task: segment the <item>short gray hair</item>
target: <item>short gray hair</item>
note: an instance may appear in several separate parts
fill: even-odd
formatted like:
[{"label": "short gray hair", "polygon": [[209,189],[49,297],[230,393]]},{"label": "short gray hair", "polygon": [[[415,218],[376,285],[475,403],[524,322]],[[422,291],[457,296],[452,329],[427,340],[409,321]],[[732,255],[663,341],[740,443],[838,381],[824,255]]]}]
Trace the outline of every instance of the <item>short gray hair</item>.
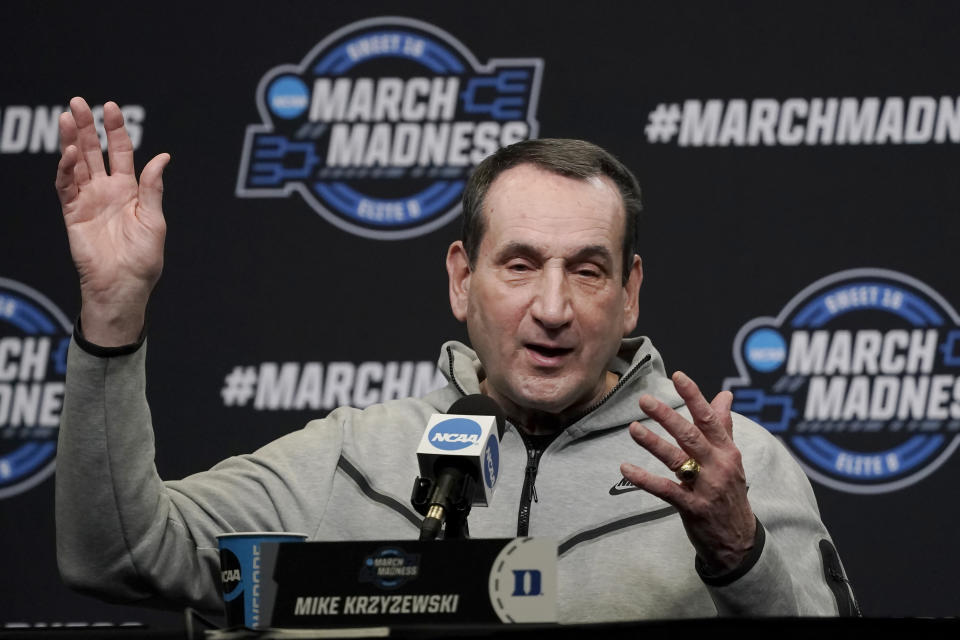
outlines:
[{"label": "short gray hair", "polygon": [[622,278],[624,283],[628,280],[633,258],[637,251],[637,228],[642,208],[640,187],[634,174],[610,153],[595,144],[575,139],[532,139],[519,142],[500,149],[480,163],[470,177],[464,190],[462,202],[463,216],[461,237],[470,265],[474,268],[478,249],[485,231],[483,212],[483,201],[490,186],[501,173],[520,164],[532,164],[545,170],[568,177],[585,180],[598,176],[606,176],[618,187],[625,210],[625,226],[622,246],[623,256]]}]

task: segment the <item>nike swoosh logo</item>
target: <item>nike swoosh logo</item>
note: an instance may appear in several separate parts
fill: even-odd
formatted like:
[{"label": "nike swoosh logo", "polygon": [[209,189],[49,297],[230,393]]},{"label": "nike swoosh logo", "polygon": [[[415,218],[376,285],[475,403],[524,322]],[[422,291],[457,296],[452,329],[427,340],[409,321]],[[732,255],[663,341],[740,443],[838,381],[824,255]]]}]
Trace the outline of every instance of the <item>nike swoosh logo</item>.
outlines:
[{"label": "nike swoosh logo", "polygon": [[613,495],[618,495],[633,491],[640,490],[640,488],[624,478],[610,489],[608,494]]}]

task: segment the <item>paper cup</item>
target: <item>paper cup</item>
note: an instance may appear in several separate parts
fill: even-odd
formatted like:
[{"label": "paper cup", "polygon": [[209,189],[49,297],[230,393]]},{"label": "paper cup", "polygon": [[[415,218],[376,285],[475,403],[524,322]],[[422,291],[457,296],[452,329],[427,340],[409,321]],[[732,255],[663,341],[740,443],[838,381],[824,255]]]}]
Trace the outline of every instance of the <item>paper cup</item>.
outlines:
[{"label": "paper cup", "polygon": [[287,532],[241,532],[217,535],[220,555],[221,573],[221,585],[224,602],[226,622],[228,627],[243,626],[254,629],[267,627],[269,622],[268,612],[264,611],[262,605],[261,586],[270,576],[261,576],[261,547],[262,543],[303,542],[308,537],[304,534]]}]

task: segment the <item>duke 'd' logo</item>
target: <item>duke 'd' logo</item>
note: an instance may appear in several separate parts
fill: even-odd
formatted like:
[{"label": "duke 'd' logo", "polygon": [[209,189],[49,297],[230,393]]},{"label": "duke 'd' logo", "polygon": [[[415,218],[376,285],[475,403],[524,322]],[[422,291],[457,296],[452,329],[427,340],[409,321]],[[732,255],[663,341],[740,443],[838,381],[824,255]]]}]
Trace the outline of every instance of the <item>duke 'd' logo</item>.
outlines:
[{"label": "duke 'd' logo", "polygon": [[733,409],[762,424],[790,448],[810,477],[830,487],[853,493],[878,493],[896,490],[920,481],[946,461],[960,443],[960,319],[953,307],[932,288],[902,273],[878,269],[859,269],[836,273],[810,285],[791,300],[776,318],[767,317],[752,319],[736,335],[733,352],[739,376],[725,380],[723,386],[735,392]]},{"label": "duke 'd' logo", "polygon": [[54,470],[57,437],[63,398],[67,351],[71,333],[71,324],[60,310],[42,294],[18,282],[0,278],[0,498],[16,495],[36,485],[49,476]]},{"label": "duke 'd' logo", "polygon": [[271,69],[259,82],[256,98],[262,122],[247,128],[236,193],[240,197],[287,197],[295,191],[319,214],[341,229],[369,238],[399,239],[422,235],[445,224],[458,215],[466,176],[484,158],[503,146],[538,135],[536,113],[543,63],[541,59],[493,59],[483,66],[456,38],[430,24],[406,18],[384,17],[354,22],[323,39],[297,64],[284,64]]},{"label": "duke 'd' logo", "polygon": [[467,418],[449,418],[436,424],[429,432],[429,441],[431,445],[437,448],[450,451],[463,449],[479,443],[483,428],[475,421]]}]

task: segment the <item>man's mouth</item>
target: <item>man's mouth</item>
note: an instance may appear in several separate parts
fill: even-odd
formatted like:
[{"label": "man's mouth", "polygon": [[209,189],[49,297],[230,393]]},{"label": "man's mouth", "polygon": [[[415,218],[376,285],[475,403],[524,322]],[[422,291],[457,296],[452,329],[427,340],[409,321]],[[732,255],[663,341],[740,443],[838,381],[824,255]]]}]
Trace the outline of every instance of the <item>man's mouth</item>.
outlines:
[{"label": "man's mouth", "polygon": [[573,352],[574,349],[569,347],[558,347],[532,343],[528,343],[524,345],[536,358],[545,362],[550,362],[555,361]]}]

